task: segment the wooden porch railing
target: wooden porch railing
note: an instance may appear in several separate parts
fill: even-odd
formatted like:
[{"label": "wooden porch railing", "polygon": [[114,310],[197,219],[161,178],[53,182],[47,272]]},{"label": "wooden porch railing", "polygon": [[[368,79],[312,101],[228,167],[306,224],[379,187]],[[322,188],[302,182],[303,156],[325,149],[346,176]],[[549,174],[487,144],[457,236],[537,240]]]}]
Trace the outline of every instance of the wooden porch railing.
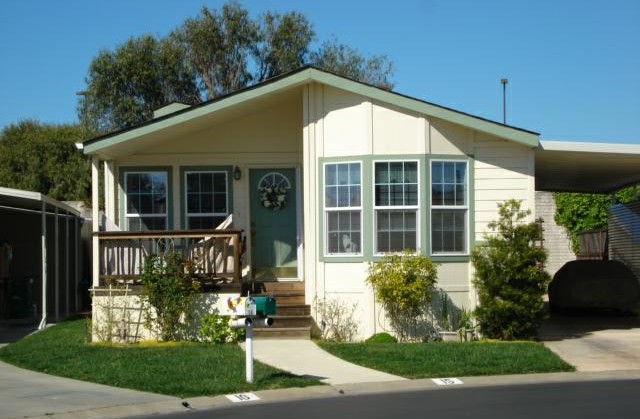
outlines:
[{"label": "wooden porch railing", "polygon": [[151,254],[163,255],[172,252],[179,252],[184,259],[196,261],[195,277],[207,284],[231,283],[241,284],[242,274],[242,258],[244,251],[244,244],[242,230],[224,230],[147,231],[138,232],[130,231],[106,232],[93,233],[98,237],[99,249],[99,280],[100,286],[121,284],[138,285],[141,271],[146,257]]}]

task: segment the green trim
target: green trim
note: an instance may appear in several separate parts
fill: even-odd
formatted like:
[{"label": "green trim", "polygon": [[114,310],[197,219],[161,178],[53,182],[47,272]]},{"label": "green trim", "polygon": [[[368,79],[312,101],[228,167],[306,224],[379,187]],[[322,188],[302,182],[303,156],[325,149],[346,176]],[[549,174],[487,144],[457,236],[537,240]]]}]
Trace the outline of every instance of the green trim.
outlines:
[{"label": "green trim", "polygon": [[128,225],[126,221],[125,194],[125,182],[124,177],[126,172],[167,172],[167,229],[173,229],[173,188],[172,177],[173,175],[171,166],[125,166],[118,168],[118,174],[119,214],[120,224],[121,228],[126,226],[127,231],[128,229]]},{"label": "green trim", "polygon": [[[420,154],[401,154],[397,155],[365,155],[318,158],[318,198],[319,230],[317,241],[320,250],[318,259],[322,262],[339,263],[379,261],[383,256],[374,253],[375,228],[374,211],[374,163],[385,161],[418,161],[419,169],[419,182],[420,200],[419,204],[420,232],[419,242],[420,254],[429,256],[432,260],[442,263],[452,263],[469,262],[470,258],[469,254],[436,255],[431,255],[431,197],[429,192],[430,188],[430,169],[432,160],[466,161],[468,165],[468,227],[469,253],[475,244],[475,213],[474,160],[472,156],[466,155]],[[362,212],[363,226],[361,234],[362,255],[352,257],[344,256],[325,255],[324,182],[324,165],[328,163],[344,163],[346,162],[361,162],[362,183],[361,187],[362,199]]]},{"label": "green trim", "polygon": [[317,82],[369,98],[381,102],[436,118],[513,141],[531,147],[537,147],[539,143],[539,134],[512,127],[406,96],[352,80],[313,68],[306,68],[274,80],[265,82],[218,99],[195,106],[110,134],[92,139],[84,143],[84,153],[89,155],[122,143],[138,140],[142,137],[176,125],[183,124],[208,114],[221,111],[273,93],[313,82]]},{"label": "green trim", "polygon": [[186,221],[186,213],[185,190],[186,192],[185,183],[185,175],[187,171],[194,172],[226,172],[227,176],[227,194],[228,200],[227,205],[229,214],[233,214],[233,166],[180,166],[180,173],[179,190],[180,196],[180,225],[182,229],[186,229],[187,224]]}]

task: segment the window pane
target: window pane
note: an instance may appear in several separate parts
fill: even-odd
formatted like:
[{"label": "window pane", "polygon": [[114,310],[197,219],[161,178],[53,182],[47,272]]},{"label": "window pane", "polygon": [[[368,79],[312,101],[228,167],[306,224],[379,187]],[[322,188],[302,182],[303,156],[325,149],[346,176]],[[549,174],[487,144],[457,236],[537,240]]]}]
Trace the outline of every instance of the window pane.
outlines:
[{"label": "window pane", "polygon": [[456,183],[466,183],[466,170],[467,164],[465,163],[458,162],[455,169],[456,171]]},{"label": "window pane", "polygon": [[375,190],[375,205],[380,206],[388,206],[389,204],[389,187],[386,185],[376,185]]},{"label": "window pane", "polygon": [[188,173],[186,176],[187,192],[195,192],[199,191],[199,178],[198,174],[194,173]]},{"label": "window pane", "polygon": [[337,183],[337,165],[331,164],[333,165],[326,165],[325,168],[325,185],[329,186],[338,184]]},{"label": "window pane", "polygon": [[349,165],[347,164],[340,164],[338,165],[337,174],[337,181],[339,185],[345,185],[349,183],[349,178],[348,171]]},{"label": "window pane", "polygon": [[153,183],[151,175],[146,173],[144,173],[139,175],[140,177],[140,190],[141,192],[150,193],[152,192]]},{"label": "window pane", "polygon": [[218,193],[222,193],[226,192],[227,188],[227,182],[226,177],[227,179],[226,173],[214,173],[213,176],[214,176],[213,181],[213,191],[217,192]]},{"label": "window pane", "polygon": [[337,205],[337,187],[326,187],[325,190],[325,203],[326,207],[336,207]]},{"label": "window pane", "polygon": [[444,184],[443,187],[443,204],[446,205],[455,205],[455,189],[454,185],[450,184]]},{"label": "window pane", "polygon": [[140,179],[138,174],[126,174],[126,184],[127,192],[130,193],[135,193],[139,192],[140,188]]},{"label": "window pane", "polygon": [[213,213],[213,195],[210,193],[203,193],[200,195],[201,207],[201,212],[204,213]]},{"label": "window pane", "polygon": [[355,185],[360,185],[360,164],[358,163],[351,163],[350,165],[349,163],[350,179],[350,184]]},{"label": "window pane", "polygon": [[433,184],[432,187],[432,205],[443,205],[444,199],[444,189],[442,184]]},{"label": "window pane", "polygon": [[350,206],[354,207],[358,207],[361,205],[360,186],[351,186],[350,189]]},{"label": "window pane", "polygon": [[382,232],[378,232],[377,235],[377,253],[383,253],[390,252],[389,243],[389,233],[386,231]]},{"label": "window pane", "polygon": [[443,182],[446,183],[454,183],[455,179],[454,174],[454,163],[444,163],[443,172]]},{"label": "window pane", "polygon": [[338,191],[338,201],[337,206],[340,207],[345,207],[349,206],[349,187],[347,186],[339,186],[337,187]]},{"label": "window pane", "polygon": [[418,181],[417,166],[417,162],[405,162],[404,165],[404,182],[407,183],[417,183]]},{"label": "window pane", "polygon": [[401,162],[393,162],[389,164],[389,183],[402,183],[404,178],[403,173],[403,163]]},{"label": "window pane", "polygon": [[442,183],[443,179],[443,162],[433,162],[432,165],[432,183]]},{"label": "window pane", "polygon": [[455,189],[455,205],[466,205],[466,201],[465,196],[466,196],[465,191],[465,186],[463,183],[462,185],[458,184]]},{"label": "window pane", "polygon": [[375,166],[375,183],[377,184],[384,183],[389,183],[388,163],[376,163]]},{"label": "window pane", "polygon": [[138,207],[139,208],[140,208],[139,195],[131,194],[127,196],[127,213],[131,214],[135,214],[139,213]]},{"label": "window pane", "polygon": [[214,207],[213,212],[218,213],[227,213],[226,193],[215,193],[214,196]]},{"label": "window pane", "polygon": [[187,212],[192,213],[200,213],[200,204],[199,195],[194,193],[189,193],[187,196]]},{"label": "window pane", "polygon": [[403,187],[400,183],[400,185],[391,185],[390,190],[390,205],[404,205],[404,198]]},{"label": "window pane", "polygon": [[166,212],[166,197],[164,196],[157,196],[154,198],[153,205],[154,205],[152,211],[153,214],[165,214]]},{"label": "window pane", "polygon": [[417,185],[407,185],[405,188],[405,205],[418,205],[418,189]]},{"label": "window pane", "polygon": [[140,196],[140,202],[139,213],[142,214],[148,214],[153,213],[153,206],[152,195],[145,194]]}]

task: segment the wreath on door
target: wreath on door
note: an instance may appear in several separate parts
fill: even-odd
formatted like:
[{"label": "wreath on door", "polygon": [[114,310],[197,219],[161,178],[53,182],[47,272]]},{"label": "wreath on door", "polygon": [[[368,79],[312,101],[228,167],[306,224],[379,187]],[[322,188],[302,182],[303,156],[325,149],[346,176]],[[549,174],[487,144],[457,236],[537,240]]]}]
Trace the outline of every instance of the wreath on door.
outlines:
[{"label": "wreath on door", "polygon": [[260,201],[263,207],[271,209],[273,211],[278,211],[285,207],[287,203],[287,196],[288,190],[292,187],[286,176],[278,172],[270,172],[263,176],[258,185],[258,189],[260,196]]}]

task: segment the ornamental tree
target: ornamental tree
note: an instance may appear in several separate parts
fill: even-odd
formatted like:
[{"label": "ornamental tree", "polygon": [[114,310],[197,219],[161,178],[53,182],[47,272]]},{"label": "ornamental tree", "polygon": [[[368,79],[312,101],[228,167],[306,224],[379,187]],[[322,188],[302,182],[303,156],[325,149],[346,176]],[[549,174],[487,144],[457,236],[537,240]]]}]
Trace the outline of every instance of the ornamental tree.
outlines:
[{"label": "ornamental tree", "polygon": [[543,299],[550,277],[542,267],[547,257],[546,250],[537,246],[535,242],[540,239],[541,230],[535,222],[524,222],[531,212],[521,210],[521,202],[516,200],[510,200],[498,205],[500,218],[487,226],[493,231],[486,235],[486,242],[472,250],[471,258],[475,271],[474,285],[479,296],[479,305],[474,313],[483,335],[489,338],[508,340],[519,339],[532,339],[536,337],[537,331],[544,317]]}]

